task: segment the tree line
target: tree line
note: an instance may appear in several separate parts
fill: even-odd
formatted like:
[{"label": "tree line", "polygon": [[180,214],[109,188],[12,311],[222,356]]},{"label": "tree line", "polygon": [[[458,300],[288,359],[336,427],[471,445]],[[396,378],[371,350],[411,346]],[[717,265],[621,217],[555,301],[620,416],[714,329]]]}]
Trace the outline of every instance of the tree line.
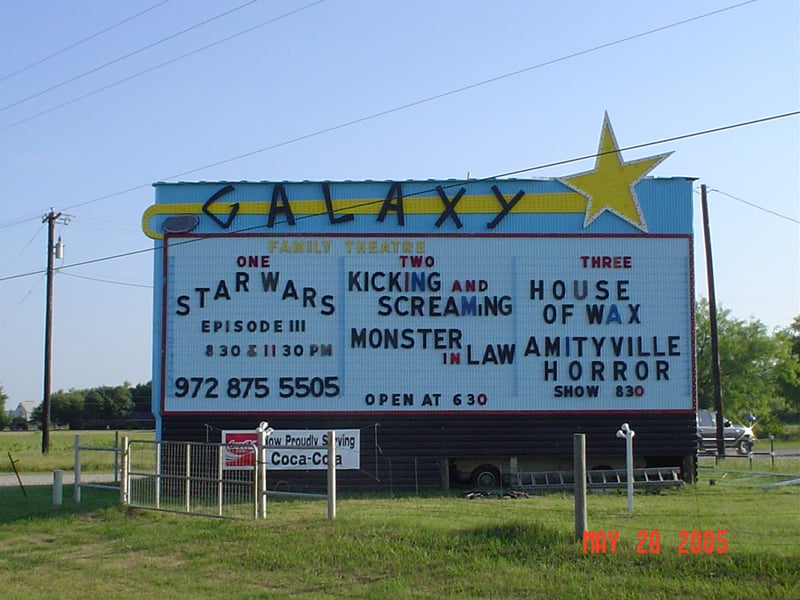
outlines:
[{"label": "tree line", "polygon": [[[59,390],[51,394],[50,407],[50,423],[55,426],[65,426],[71,429],[83,429],[104,426],[110,423],[117,422],[152,419],[151,404],[152,386],[150,382],[133,386],[127,382],[117,386],[104,386],[82,389]],[[30,420],[34,423],[41,423],[43,419],[42,412],[43,408],[41,404],[33,410]],[[9,425],[9,420],[4,410],[0,425],[5,426]],[[0,400],[8,399],[0,387]]]}]

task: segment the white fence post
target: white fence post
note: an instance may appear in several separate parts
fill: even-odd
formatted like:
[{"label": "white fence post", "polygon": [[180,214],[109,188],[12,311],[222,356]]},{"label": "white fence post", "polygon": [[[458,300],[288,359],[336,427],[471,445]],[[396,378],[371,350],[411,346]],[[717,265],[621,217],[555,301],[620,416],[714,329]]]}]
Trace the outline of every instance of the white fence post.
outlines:
[{"label": "white fence post", "polygon": [[73,470],[74,476],[73,495],[73,499],[76,503],[80,503],[81,499],[80,481],[81,469],[81,459],[80,455],[81,439],[80,435],[75,435],[74,448],[74,463]]},{"label": "white fence post", "polygon": [[162,474],[162,442],[161,441],[155,443],[156,449],[156,462],[155,493],[155,509],[161,509],[161,496]]},{"label": "white fence post", "polygon": [[255,479],[257,483],[256,488],[256,496],[257,518],[266,518],[266,500],[267,496],[266,473],[266,442],[267,436],[271,434],[272,430],[266,422],[262,422],[257,429],[256,466]]},{"label": "white fence post", "polygon": [[53,475],[52,502],[54,506],[61,506],[63,499],[63,469],[55,469]]},{"label": "white fence post", "polygon": [[622,439],[626,439],[626,465],[627,487],[627,508],[628,512],[633,512],[633,493],[634,489],[633,474],[633,438],[636,434],[630,427],[628,423],[623,423],[620,429],[616,432],[616,437]]},{"label": "white fence post", "polygon": [[328,519],[331,520],[335,518],[336,514],[336,448],[335,431],[332,430],[328,432],[328,490],[327,500],[328,510]]},{"label": "white fence post", "polygon": [[[120,501],[123,506],[129,504],[129,474],[130,470],[129,459],[130,455],[129,450],[129,439],[127,436],[123,436],[122,441],[122,451],[121,455],[122,463],[122,470],[120,486]],[[116,463],[115,465],[115,478],[116,476]],[[117,455],[115,452],[115,458]]]},{"label": "white fence post", "polygon": [[573,434],[573,441],[574,485],[574,504],[575,536],[575,541],[582,541],[588,526],[587,521],[586,492],[587,485],[586,476],[585,441],[585,434]]},{"label": "white fence post", "polygon": [[223,495],[224,491],[223,484],[224,451],[224,446],[220,445],[218,448],[217,473],[217,482],[218,514],[221,518],[223,514]]},{"label": "white fence post", "polygon": [[[114,476],[113,482],[118,483],[119,471],[119,455],[118,451],[115,451],[113,460]],[[119,450],[119,431],[115,431],[114,449]]]},{"label": "white fence post", "polygon": [[191,480],[190,476],[191,470],[191,443],[186,443],[185,477],[184,476],[185,485],[185,510],[187,513],[191,513]]}]

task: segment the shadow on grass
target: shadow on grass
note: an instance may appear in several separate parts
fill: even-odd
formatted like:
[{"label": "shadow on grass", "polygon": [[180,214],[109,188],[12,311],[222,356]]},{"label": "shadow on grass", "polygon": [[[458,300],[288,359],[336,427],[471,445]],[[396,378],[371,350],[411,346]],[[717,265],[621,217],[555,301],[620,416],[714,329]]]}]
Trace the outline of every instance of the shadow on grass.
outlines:
[{"label": "shadow on grass", "polygon": [[507,561],[511,563],[527,563],[531,561],[544,560],[554,555],[571,554],[575,545],[570,535],[563,531],[537,523],[507,523],[503,524],[482,526],[454,533],[447,541],[437,540],[447,546],[461,549],[468,554],[478,549],[486,556]]},{"label": "shadow on grass", "polygon": [[471,529],[460,534],[464,541],[468,543],[483,543],[497,541],[512,545],[516,544],[533,545],[537,547],[548,548],[572,543],[571,536],[557,529],[548,527],[538,523],[507,523],[509,524],[491,525]]},{"label": "shadow on grass", "polygon": [[119,505],[119,492],[111,490],[81,489],[81,502],[76,504],[73,500],[73,485],[64,485],[62,502],[60,506],[53,506],[52,486],[48,485],[41,486],[26,486],[24,493],[21,487],[6,487],[0,488],[0,524],[7,524],[27,519],[44,519],[76,514],[82,514]]}]

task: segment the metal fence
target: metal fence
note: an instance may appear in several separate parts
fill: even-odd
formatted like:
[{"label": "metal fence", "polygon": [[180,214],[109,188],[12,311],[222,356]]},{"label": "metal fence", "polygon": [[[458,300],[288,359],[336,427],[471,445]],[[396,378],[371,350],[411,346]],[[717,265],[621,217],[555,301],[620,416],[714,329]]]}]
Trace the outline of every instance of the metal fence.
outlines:
[{"label": "metal fence", "polygon": [[[295,493],[266,489],[266,431],[259,431],[257,445],[245,448],[238,444],[135,440],[122,439],[122,454],[121,499],[123,504],[133,507],[218,517],[237,518],[265,518],[267,510],[267,496],[287,496],[307,498],[327,499],[328,518],[334,519],[336,503],[335,432],[329,432],[329,445],[320,448],[328,451],[327,494]],[[241,457],[243,451],[252,455],[251,467],[243,468],[225,468],[232,454]]]},{"label": "metal fence", "polygon": [[[115,441],[114,446],[110,447],[102,446],[90,446],[82,444],[80,435],[75,435],[74,442],[74,465],[73,472],[74,476],[73,497],[74,501],[78,503],[81,501],[81,492],[82,488],[92,488],[112,490],[119,490],[120,463],[119,459],[121,451],[119,441],[119,433],[115,431]],[[82,476],[82,461],[81,456],[82,452],[89,452],[112,453],[113,469],[113,483],[102,483],[83,481]]]},{"label": "metal fence", "polygon": [[226,444],[131,440],[123,439],[123,453],[122,500],[124,504],[133,507],[220,517],[253,518],[257,517],[256,484],[253,470],[229,470],[224,468],[225,453],[227,449]]}]

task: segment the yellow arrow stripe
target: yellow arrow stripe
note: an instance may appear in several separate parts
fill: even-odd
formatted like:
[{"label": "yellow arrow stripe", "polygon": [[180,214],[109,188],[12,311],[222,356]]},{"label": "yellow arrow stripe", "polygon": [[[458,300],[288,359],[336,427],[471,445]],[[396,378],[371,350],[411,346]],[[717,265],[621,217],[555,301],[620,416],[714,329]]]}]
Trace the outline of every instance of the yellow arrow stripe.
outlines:
[{"label": "yellow arrow stripe", "polygon": [[[553,193],[526,193],[510,212],[515,213],[584,213],[586,209],[586,197],[574,191]],[[152,204],[144,213],[142,219],[142,227],[146,235],[154,239],[162,239],[164,234],[153,231],[149,224],[150,219],[157,215],[203,214],[203,203]],[[454,209],[457,214],[498,214],[502,208],[494,195],[464,195]],[[335,214],[377,215],[384,203],[384,197],[373,199],[347,199],[333,200],[332,204]],[[403,207],[404,213],[409,215],[432,214],[442,214],[444,207],[442,201],[438,196],[430,196],[420,197],[412,196],[404,198]],[[323,215],[327,212],[324,200],[289,200],[292,212],[296,215]],[[247,202],[240,201],[237,215],[268,215],[271,203],[264,201]],[[230,213],[231,202],[222,200],[212,204],[209,208],[210,213],[224,217]],[[506,201],[510,201],[513,195],[508,195]]]}]

